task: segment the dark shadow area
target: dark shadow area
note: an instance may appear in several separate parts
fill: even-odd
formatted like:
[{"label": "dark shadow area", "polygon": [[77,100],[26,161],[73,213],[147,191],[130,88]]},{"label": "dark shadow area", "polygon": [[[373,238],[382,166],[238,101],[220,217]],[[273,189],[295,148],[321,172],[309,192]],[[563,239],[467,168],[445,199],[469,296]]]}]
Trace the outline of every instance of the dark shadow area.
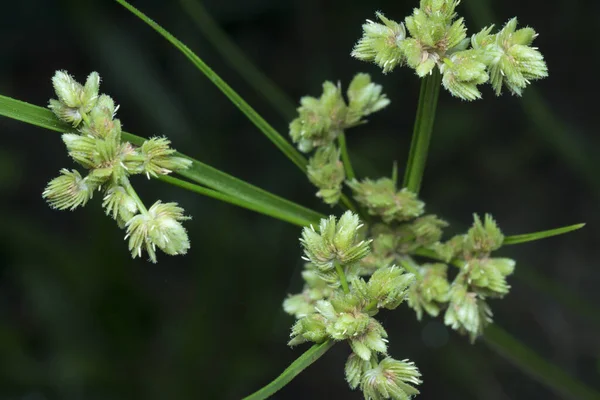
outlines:
[{"label": "dark shadow area", "polygon": [[[157,264],[129,257],[123,231],[102,211],[100,194],[84,208],[71,212],[52,211],[40,196],[46,184],[62,168],[75,168],[58,134],[0,117],[0,399],[146,399],[239,399],[269,382],[306,349],[286,347],[293,319],[280,308],[284,297],[301,289],[300,228],[139,176],[133,182],[145,202],[178,201],[194,219],[185,223],[193,246],[186,257],[160,256]],[[453,222],[451,234],[466,230],[474,213],[492,213],[506,234],[519,234],[587,221],[585,229],[568,235],[502,249],[498,254],[518,260],[510,296],[491,302],[497,324],[550,361],[592,387],[600,388],[599,330],[600,172],[596,98],[598,94],[596,29],[600,6],[597,1],[502,1],[465,0],[459,7],[471,34],[490,23],[501,25],[514,15],[541,34],[535,43],[546,56],[551,76],[526,90],[522,99],[505,95],[497,99],[486,85],[483,100],[471,104],[457,100],[442,90],[422,195],[429,210]],[[100,90],[112,96],[121,107],[118,114],[126,130],[141,136],[167,135],[178,150],[251,183],[323,213],[342,213],[319,202],[306,178],[212,84],[171,45],[120,6],[112,1],[31,0],[5,3],[0,14],[0,93],[44,107],[53,93],[50,79],[57,68],[67,70],[82,81],[94,69],[104,78]],[[376,177],[390,173],[394,159],[403,166],[408,152],[419,87],[418,79],[406,68],[383,76],[376,66],[354,60],[348,55],[361,34],[361,24],[378,10],[400,21],[418,1],[208,0],[204,4],[246,54],[296,102],[303,94],[319,95],[323,80],[340,80],[345,87],[356,72],[369,72],[393,101],[387,109],[372,116],[369,124],[347,132],[349,148],[359,177]],[[419,366],[424,378],[419,399],[560,399],[480,342],[473,345],[444,326],[441,319],[417,322],[413,310],[402,308],[382,314],[381,320],[390,335],[390,353],[397,359],[409,358]],[[286,137],[288,121],[281,117],[224,62],[176,1],[145,0],[133,3],[189,46]],[[362,393],[349,391],[342,372],[349,346],[339,344],[273,398],[278,399],[361,399]]]}]

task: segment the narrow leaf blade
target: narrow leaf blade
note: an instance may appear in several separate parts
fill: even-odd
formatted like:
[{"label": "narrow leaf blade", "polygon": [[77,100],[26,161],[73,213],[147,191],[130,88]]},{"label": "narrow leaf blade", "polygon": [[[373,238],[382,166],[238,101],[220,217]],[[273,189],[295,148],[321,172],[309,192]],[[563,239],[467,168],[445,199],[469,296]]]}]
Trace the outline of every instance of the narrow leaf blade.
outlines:
[{"label": "narrow leaf blade", "polygon": [[503,245],[511,245],[529,242],[544,239],[550,237],[559,235],[567,233],[583,228],[585,226],[585,222],[564,227],[543,231],[525,234],[509,236],[505,237]]},{"label": "narrow leaf blade", "polygon": [[[178,183],[178,186],[215,198],[301,226],[317,224],[324,216],[314,211],[275,195],[183,154],[178,155],[190,159],[193,163],[191,168],[179,174],[192,181],[207,186],[228,196],[223,196],[184,184],[179,181],[165,180],[170,183]],[[69,132],[73,130],[70,126],[59,121],[50,110],[0,95],[0,115],[58,132]],[[123,138],[137,145],[141,145],[146,139],[123,131]]]},{"label": "narrow leaf blade", "polygon": [[304,172],[306,171],[307,160],[280,134],[266,121],[235,91],[199,57],[184,44],[163,28],[139,10],[124,0],[115,0],[120,4],[162,36],[179,50],[184,55],[231,100],[236,107],[245,114],[247,118],[293,162]]}]

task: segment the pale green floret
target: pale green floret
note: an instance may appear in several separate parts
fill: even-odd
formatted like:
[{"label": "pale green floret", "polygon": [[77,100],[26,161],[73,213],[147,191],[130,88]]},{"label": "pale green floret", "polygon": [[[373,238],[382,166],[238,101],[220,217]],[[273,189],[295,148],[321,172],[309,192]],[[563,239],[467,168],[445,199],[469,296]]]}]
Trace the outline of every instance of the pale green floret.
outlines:
[{"label": "pale green floret", "polygon": [[144,159],[142,167],[144,172],[148,178],[160,175],[166,175],[176,170],[183,170],[189,168],[192,164],[191,160],[181,157],[175,156],[176,151],[169,147],[170,141],[166,138],[162,137],[162,138],[155,137],[148,140],[143,143],[140,149],[140,152]]},{"label": "pale green floret", "polygon": [[473,50],[467,50],[454,53],[448,58],[444,59],[444,65],[440,68],[443,75],[442,83],[445,88],[453,95],[464,100],[471,101],[481,98],[481,94],[477,86],[487,82],[489,79],[486,63],[481,62],[480,52]]},{"label": "pale green floret", "polygon": [[399,361],[387,356],[385,359],[381,360],[377,366],[364,372],[360,385],[362,391],[365,399],[372,400],[382,400],[386,399],[401,400],[407,400],[420,393],[413,385],[418,385],[422,383],[420,379],[421,374],[414,364],[407,360]]},{"label": "pale green floret", "polygon": [[464,244],[463,250],[468,254],[481,255],[487,255],[491,252],[500,248],[504,240],[504,236],[493,218],[490,214],[485,214],[483,222],[475,213],[474,216],[474,223],[467,233]]},{"label": "pale green floret", "polygon": [[90,112],[97,102],[100,78],[96,72],[92,72],[88,77],[84,87],[65,71],[57,71],[52,79],[53,86],[58,97],[58,101],[52,99],[49,106],[60,119],[71,124],[76,128],[81,122],[86,114]]},{"label": "pale green floret", "polygon": [[375,271],[368,282],[367,294],[368,298],[377,301],[377,308],[384,308],[392,310],[398,307],[406,297],[409,287],[415,280],[415,276],[411,273],[406,273],[402,268],[393,265],[389,267],[381,268]]},{"label": "pale green floret", "polygon": [[371,362],[364,360],[356,355],[355,353],[351,353],[346,362],[345,367],[345,378],[349,385],[351,389],[356,389],[359,385],[362,379],[363,373],[371,368]]},{"label": "pale green floret", "polygon": [[335,262],[343,266],[347,266],[357,262],[368,254],[370,250],[369,245],[371,241],[358,241],[358,230],[362,225],[357,215],[347,211],[337,222],[334,216],[321,220],[318,233],[312,225],[303,229],[301,241],[306,259],[314,264],[320,272],[325,272],[332,271],[335,267]]},{"label": "pale green floret", "polygon": [[361,60],[374,62],[383,68],[385,74],[398,65],[405,64],[414,69],[418,76],[423,77],[432,74],[436,67],[443,73],[443,85],[451,94],[464,100],[471,101],[481,98],[481,94],[477,86],[489,81],[497,95],[501,95],[503,85],[513,94],[520,96],[524,88],[533,80],[544,78],[548,75],[547,66],[541,53],[531,45],[537,34],[533,29],[528,27],[516,30],[517,21],[514,17],[496,34],[492,34],[493,25],[485,28],[468,39],[464,18],[456,18],[455,8],[460,1],[438,0],[421,1],[420,7],[414,9],[412,15],[405,18],[404,24],[385,19],[380,13],[376,14],[386,25],[379,24],[369,21],[363,25],[363,36],[354,48],[352,55]]},{"label": "pale green floret", "polygon": [[117,185],[115,186],[111,186],[107,191],[102,204],[106,211],[106,214],[109,215],[118,222],[120,227],[124,227],[124,224],[132,218],[139,210],[135,201],[126,191],[122,186]]},{"label": "pale green floret", "polygon": [[469,335],[471,342],[474,342],[477,337],[481,335],[485,327],[492,322],[492,312],[483,297],[474,292],[467,291],[467,287],[463,284],[459,282],[454,282],[450,291],[450,302],[444,317],[444,323],[460,333],[465,333]]},{"label": "pale green floret", "polygon": [[501,298],[509,292],[510,287],[506,281],[506,277],[514,272],[515,261],[507,258],[485,258],[483,259],[474,259],[465,264],[463,271],[466,281],[474,291],[485,296]]},{"label": "pale green floret", "polygon": [[393,221],[406,221],[418,217],[424,213],[424,203],[417,198],[416,195],[405,188],[397,191],[394,181],[389,178],[381,178],[375,181],[366,179],[361,182],[354,180],[347,182],[348,186],[353,190],[355,199],[367,208],[369,214],[381,217],[384,222],[389,223]]},{"label": "pale green floret", "polygon": [[373,62],[382,68],[384,73],[392,71],[395,67],[404,63],[405,57],[399,46],[406,37],[406,31],[404,24],[388,19],[381,13],[376,13],[377,18],[384,23],[380,24],[369,20],[362,26],[363,30],[363,36],[355,46],[350,55],[360,60]]},{"label": "pale green floret", "polygon": [[67,133],[62,135],[62,139],[66,146],[70,156],[78,163],[88,169],[96,168],[100,166],[97,160],[96,153],[96,140],[90,137],[74,134]]},{"label": "pale green floret", "polygon": [[298,109],[299,117],[293,120],[290,124],[290,135],[294,143],[298,145],[299,150],[305,152],[310,152],[316,147],[326,145],[332,142],[339,134],[346,117],[347,109],[346,105],[342,96],[341,88],[331,82],[325,82],[323,85],[323,93],[319,99],[313,97],[307,96],[301,98],[301,105]]},{"label": "pale green floret", "polygon": [[307,174],[310,181],[318,188],[317,197],[322,198],[325,203],[332,206],[338,203],[342,190],[342,184],[345,179],[345,173],[344,166],[340,159],[340,152],[333,143],[327,146],[320,147],[310,159],[307,168]]},{"label": "pale green floret", "polygon": [[129,238],[129,248],[133,258],[140,257],[143,249],[147,252],[152,262],[156,262],[156,247],[158,247],[166,253],[172,255],[185,254],[190,246],[188,237],[185,230],[179,221],[191,219],[183,215],[183,209],[177,206],[177,203],[162,203],[158,200],[147,212],[143,212],[133,217],[126,223],[127,231],[126,239]]},{"label": "pale green floret", "polygon": [[51,207],[61,210],[71,209],[71,211],[80,206],[84,206],[92,198],[93,193],[97,186],[87,178],[83,178],[78,171],[74,170],[70,171],[66,169],[61,169],[61,175],[50,181],[41,196],[47,200]]},{"label": "pale green floret", "polygon": [[349,109],[345,124],[348,128],[363,122],[363,118],[388,106],[390,101],[385,94],[382,94],[382,86],[372,82],[369,74],[363,73],[359,73],[354,77],[349,86],[347,92],[349,103]]},{"label": "pale green floret", "polygon": [[450,285],[447,279],[447,264],[425,264],[418,268],[421,279],[416,280],[410,287],[407,298],[409,307],[416,311],[418,321],[422,319],[423,311],[427,312],[430,316],[435,317],[439,315],[440,311],[449,299]]},{"label": "pale green floret", "polygon": [[491,27],[487,28],[472,37],[473,47],[482,49],[492,56],[488,62],[490,81],[497,95],[502,94],[502,87],[506,86],[512,94],[521,95],[523,90],[531,81],[543,78],[548,76],[548,69],[543,57],[537,48],[530,46],[538,34],[532,29],[528,27],[517,30],[517,19],[513,18],[507,22],[500,32],[494,35],[490,35]]}]

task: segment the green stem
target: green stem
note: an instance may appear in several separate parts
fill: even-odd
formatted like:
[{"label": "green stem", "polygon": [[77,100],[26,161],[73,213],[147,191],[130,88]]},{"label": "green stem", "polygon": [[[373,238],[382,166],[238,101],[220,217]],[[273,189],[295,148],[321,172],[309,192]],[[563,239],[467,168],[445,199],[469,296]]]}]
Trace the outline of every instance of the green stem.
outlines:
[{"label": "green stem", "polygon": [[335,261],[334,263],[336,271],[340,279],[340,282],[343,290],[346,294],[350,292],[349,287],[347,281],[347,279],[342,266],[339,262]]},{"label": "green stem", "polygon": [[266,101],[287,121],[293,119],[296,113],[296,106],[291,102],[286,94],[266,75],[261,71],[254,64],[233,41],[228,36],[205,8],[201,1],[195,0],[179,0],[181,5],[195,23],[197,28],[203,33],[206,38],[226,61],[256,92],[261,94]]},{"label": "green stem", "polygon": [[132,197],[141,213],[145,215],[149,215],[147,208],[145,206],[142,201],[137,194],[130,182],[128,178],[127,179],[126,177],[121,180],[121,184],[129,195]]},{"label": "green stem", "polygon": [[243,400],[261,400],[266,399],[271,396],[282,388],[295,378],[300,373],[327,352],[335,343],[333,340],[328,340],[323,343],[314,345],[299,357],[274,380],[256,392],[244,398]]},{"label": "green stem", "polygon": [[349,181],[355,178],[355,174],[350,160],[347,148],[345,133],[341,132],[338,137],[338,143],[340,147],[341,152],[341,156],[344,166],[346,177]]},{"label": "green stem", "polygon": [[422,277],[420,273],[411,260],[404,258],[399,261],[402,267],[406,269],[410,273],[414,274],[418,281],[422,279]]},{"label": "green stem", "polygon": [[433,129],[441,82],[441,75],[436,67],[431,74],[422,79],[419,100],[409,155],[405,173],[403,186],[412,192],[418,194],[420,189],[428,152],[430,142]]}]

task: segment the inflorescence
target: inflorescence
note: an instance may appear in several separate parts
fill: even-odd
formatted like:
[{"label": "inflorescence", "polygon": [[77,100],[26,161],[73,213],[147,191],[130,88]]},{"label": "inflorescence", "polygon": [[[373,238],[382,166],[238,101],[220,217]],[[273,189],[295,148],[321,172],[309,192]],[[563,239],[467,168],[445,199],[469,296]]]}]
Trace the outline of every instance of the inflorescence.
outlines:
[{"label": "inflorescence", "polygon": [[[473,226],[465,233],[443,241],[443,231],[449,223],[425,211],[425,203],[406,188],[398,188],[396,167],[391,178],[365,179],[348,178],[341,157],[342,145],[337,139],[349,128],[365,123],[365,117],[384,108],[390,103],[381,86],[371,82],[368,74],[358,74],[349,85],[346,102],[340,84],[324,83],[321,98],[302,97],[297,117],[290,125],[290,136],[302,152],[314,152],[308,164],[308,178],[318,189],[317,196],[331,206],[339,203],[344,185],[350,189],[364,216],[369,215],[369,224],[363,224],[356,213],[348,211],[338,219],[333,216],[321,220],[318,229],[312,226],[304,228],[300,241],[304,249],[304,287],[301,293],[289,296],[283,303],[284,310],[298,319],[292,329],[290,346],[306,342],[347,341],[352,351],[346,363],[345,374],[351,389],[360,387],[366,399],[407,399],[419,393],[415,386],[421,383],[420,373],[412,362],[395,360],[388,355],[387,331],[375,317],[379,309],[394,309],[404,302],[415,311],[418,321],[426,314],[432,317],[442,316],[445,324],[474,342],[492,321],[492,312],[487,300],[503,298],[511,290],[506,278],[515,270],[515,260],[491,256],[503,245],[504,236],[492,217],[474,215]],[[441,84],[453,95],[465,100],[474,100],[482,97],[477,85],[489,82],[498,96],[504,87],[519,96],[530,81],[547,76],[547,67],[540,52],[531,45],[537,34],[530,28],[516,29],[517,21],[514,17],[498,33],[492,33],[493,25],[467,39],[463,17],[458,19],[455,10],[459,2],[455,0],[421,0],[420,7],[401,24],[376,13],[381,23],[370,21],[363,25],[364,34],[351,53],[355,58],[376,63],[386,73],[401,65],[408,65],[421,77],[441,73]]]},{"label": "inflorescence", "polygon": [[545,78],[548,74],[547,66],[542,55],[532,43],[538,35],[531,27],[517,29],[517,18],[510,19],[497,33],[492,33],[494,26],[489,26],[468,38],[464,18],[458,18],[455,10],[459,0],[421,0],[419,8],[415,8],[412,14],[399,23],[389,19],[380,13],[375,13],[381,23],[368,20],[363,26],[363,35],[350,54],[357,59],[373,62],[382,68],[384,73],[392,71],[395,67],[405,65],[415,70],[416,74],[421,77],[432,74],[436,68],[442,75],[442,85],[454,96],[470,101],[481,98],[479,85],[490,82],[497,96],[501,94],[504,86],[513,94],[520,96],[530,81]]},{"label": "inflorescence", "polygon": [[60,176],[50,181],[43,193],[44,197],[52,207],[61,210],[72,210],[85,205],[92,198],[95,191],[104,191],[103,206],[107,214],[117,221],[119,227],[126,229],[125,239],[129,239],[129,249],[133,258],[140,257],[144,249],[152,262],[156,262],[156,246],[169,255],[185,254],[191,246],[186,231],[180,222],[191,218],[184,215],[184,210],[175,203],[163,203],[159,200],[147,210],[131,184],[128,176],[144,173],[148,178],[169,174],[174,171],[187,169],[191,164],[190,160],[175,155],[175,150],[169,147],[170,141],[163,137],[151,138],[138,147],[122,140],[121,122],[114,117],[118,108],[111,97],[105,94],[99,94],[100,76],[94,71],[89,76],[83,86],[65,71],[57,71],[52,80],[58,99],[50,99],[49,107],[59,119],[72,125],[74,131],[61,135],[71,158],[89,172],[84,178],[77,170],[62,169]]}]

